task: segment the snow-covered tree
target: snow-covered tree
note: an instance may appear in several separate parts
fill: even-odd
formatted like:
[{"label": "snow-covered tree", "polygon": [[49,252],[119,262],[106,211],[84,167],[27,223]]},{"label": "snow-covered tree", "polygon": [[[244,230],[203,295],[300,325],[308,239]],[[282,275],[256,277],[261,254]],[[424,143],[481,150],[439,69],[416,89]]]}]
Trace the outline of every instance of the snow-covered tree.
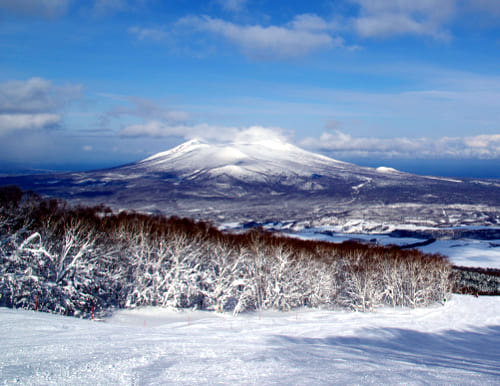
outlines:
[{"label": "snow-covered tree", "polygon": [[147,305],[180,308],[195,308],[238,313],[251,310],[270,309],[289,310],[296,307],[344,307],[367,312],[382,305],[415,307],[428,305],[443,298],[450,289],[451,265],[441,256],[352,243],[340,244],[299,240],[282,237],[258,230],[236,235],[223,233],[208,225],[190,220],[124,212],[115,214],[103,207],[69,207],[55,200],[43,200],[35,195],[20,195],[18,189],[0,189],[0,306],[23,307],[73,315],[88,316],[115,307],[133,307]]}]

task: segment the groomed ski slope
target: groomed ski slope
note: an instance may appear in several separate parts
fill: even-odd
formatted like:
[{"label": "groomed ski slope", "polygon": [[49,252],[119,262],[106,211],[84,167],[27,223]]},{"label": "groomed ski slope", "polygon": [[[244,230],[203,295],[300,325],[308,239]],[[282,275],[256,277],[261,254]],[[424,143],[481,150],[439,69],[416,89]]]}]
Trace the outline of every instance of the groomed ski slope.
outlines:
[{"label": "groomed ski slope", "polygon": [[0,309],[0,321],[4,332],[0,336],[0,381],[5,384],[165,384],[324,384],[464,384],[491,385],[500,383],[500,297],[478,297],[455,295],[444,304],[425,309],[380,309],[373,313],[359,313],[339,311],[302,310],[285,313],[275,312],[245,314],[236,317],[208,312],[178,312],[152,308],[120,311],[102,322],[78,319],[22,310]]}]

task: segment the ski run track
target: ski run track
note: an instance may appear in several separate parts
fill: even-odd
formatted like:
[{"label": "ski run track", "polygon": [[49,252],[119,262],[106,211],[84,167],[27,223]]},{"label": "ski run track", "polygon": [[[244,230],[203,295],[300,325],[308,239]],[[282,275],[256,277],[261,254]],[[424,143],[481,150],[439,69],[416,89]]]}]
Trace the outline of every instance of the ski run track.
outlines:
[{"label": "ski run track", "polygon": [[4,331],[0,336],[0,381],[4,384],[77,385],[162,385],[166,384],[189,385],[228,384],[269,385],[349,384],[470,385],[500,385],[500,297],[479,297],[454,295],[449,299],[426,309],[382,308],[371,313],[302,309],[285,312],[254,312],[237,316],[197,311],[177,311],[155,308],[122,310],[103,320],[80,319],[31,311],[0,308],[0,321]]}]

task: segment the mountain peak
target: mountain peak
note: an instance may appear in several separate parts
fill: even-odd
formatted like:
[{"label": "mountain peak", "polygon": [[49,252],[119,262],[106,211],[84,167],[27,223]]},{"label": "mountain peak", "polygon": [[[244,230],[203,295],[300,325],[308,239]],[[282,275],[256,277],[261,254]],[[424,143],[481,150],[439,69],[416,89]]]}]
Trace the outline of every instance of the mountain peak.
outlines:
[{"label": "mountain peak", "polygon": [[311,174],[324,174],[329,170],[343,168],[346,164],[321,155],[304,150],[276,136],[261,137],[240,135],[236,137],[233,142],[219,143],[210,143],[197,139],[190,140],[170,150],[156,154],[137,163],[136,166],[151,171],[167,172],[172,171],[182,171],[184,176],[204,173],[210,175],[227,175],[238,178],[262,180],[263,176],[294,175],[311,176]]},{"label": "mountain peak", "polygon": [[196,139],[192,139],[177,146],[171,149],[161,152],[155,154],[139,162],[140,163],[149,162],[154,160],[163,158],[175,154],[191,152],[191,151],[208,144],[202,140]]}]

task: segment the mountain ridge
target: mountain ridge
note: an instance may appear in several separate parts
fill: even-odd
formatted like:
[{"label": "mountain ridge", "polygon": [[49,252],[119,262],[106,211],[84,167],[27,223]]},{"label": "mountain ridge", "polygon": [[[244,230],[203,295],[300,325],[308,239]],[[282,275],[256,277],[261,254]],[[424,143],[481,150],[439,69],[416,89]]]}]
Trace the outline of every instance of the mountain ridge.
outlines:
[{"label": "mountain ridge", "polygon": [[216,144],[198,140],[191,140],[167,151],[158,153],[134,163],[114,168],[84,172],[0,178],[0,185],[16,184],[25,189],[31,189],[43,195],[60,197],[75,203],[108,205],[116,210],[129,209],[209,220],[216,223],[284,221],[306,225],[336,224],[356,220],[381,226],[387,223],[424,224],[436,226],[483,225],[500,225],[500,182],[493,180],[450,178],[416,175],[385,167],[374,169],[336,160],[308,151],[276,138],[268,138],[255,141],[246,139]]},{"label": "mountain ridge", "polygon": [[[189,170],[194,164],[194,169],[211,169],[228,168],[233,170],[244,169],[250,172],[265,172],[269,174],[297,174],[297,167],[300,163],[307,165],[307,169],[316,168],[336,167],[349,164],[321,155],[306,151],[288,143],[272,139],[273,140],[251,142],[245,141],[212,144],[202,140],[191,140],[169,150],[155,154],[133,164],[135,168],[145,167],[150,171],[155,168],[181,170]],[[310,174],[304,170],[303,174]]]}]

